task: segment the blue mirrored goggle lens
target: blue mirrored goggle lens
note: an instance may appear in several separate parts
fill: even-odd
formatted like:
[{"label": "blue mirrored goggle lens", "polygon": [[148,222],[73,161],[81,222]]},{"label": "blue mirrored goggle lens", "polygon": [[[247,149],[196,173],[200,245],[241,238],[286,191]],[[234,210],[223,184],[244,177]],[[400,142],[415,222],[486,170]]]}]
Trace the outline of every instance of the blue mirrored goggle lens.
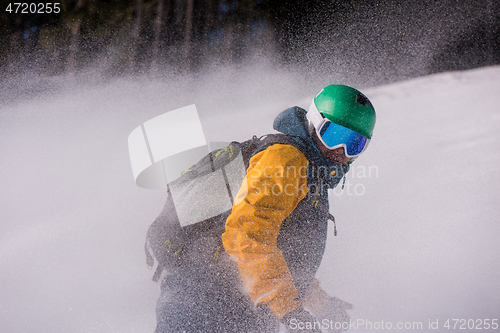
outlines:
[{"label": "blue mirrored goggle lens", "polygon": [[320,128],[320,135],[324,143],[330,148],[332,148],[341,144],[345,144],[346,148],[346,154],[352,156],[357,155],[361,153],[366,145],[368,140],[363,136],[358,133],[347,128],[329,121],[328,121]]}]

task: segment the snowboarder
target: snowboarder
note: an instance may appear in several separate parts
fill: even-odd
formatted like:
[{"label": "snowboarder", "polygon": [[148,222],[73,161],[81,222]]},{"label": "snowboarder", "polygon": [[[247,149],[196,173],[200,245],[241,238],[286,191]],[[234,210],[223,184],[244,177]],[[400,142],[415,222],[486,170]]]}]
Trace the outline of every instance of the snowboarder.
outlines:
[{"label": "snowboarder", "polygon": [[222,236],[214,229],[190,244],[186,244],[187,260],[163,280],[161,296],[157,308],[158,325],[156,332],[278,332],[281,322],[289,332],[306,332],[339,332],[347,329],[349,304],[327,294],[314,277],[323,257],[327,237],[328,221],[333,219],[328,210],[328,189],[333,188],[345,177],[350,165],[367,147],[371,139],[376,119],[375,111],[369,99],[356,89],[342,85],[328,85],[314,98],[308,111],[298,107],[289,108],[278,115],[274,122],[274,129],[282,133],[256,146],[249,159],[246,176],[235,199],[231,213],[227,218]]}]

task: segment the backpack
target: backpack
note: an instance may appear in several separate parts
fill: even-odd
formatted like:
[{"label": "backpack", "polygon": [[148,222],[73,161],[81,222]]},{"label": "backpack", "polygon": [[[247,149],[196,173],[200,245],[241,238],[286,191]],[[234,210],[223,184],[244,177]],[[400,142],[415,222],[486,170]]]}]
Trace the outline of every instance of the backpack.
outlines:
[{"label": "backpack", "polygon": [[[171,270],[182,265],[186,248],[199,238],[210,236],[220,241],[213,250],[212,257],[217,258],[222,248],[221,237],[225,230],[225,221],[231,212],[234,201],[243,181],[251,157],[261,151],[274,144],[287,144],[295,146],[310,160],[305,148],[291,137],[283,134],[270,134],[259,138],[255,136],[251,139],[243,142],[232,142],[227,146],[221,149],[211,151],[187,170],[183,172],[181,176],[167,185],[167,199],[161,212],[148,229],[145,245],[146,260],[148,267],[152,269],[155,257],[159,264],[153,276],[153,281],[157,282],[164,270]],[[319,207],[320,209],[328,211],[328,207]],[[329,218],[334,221],[333,216],[328,212]]]}]

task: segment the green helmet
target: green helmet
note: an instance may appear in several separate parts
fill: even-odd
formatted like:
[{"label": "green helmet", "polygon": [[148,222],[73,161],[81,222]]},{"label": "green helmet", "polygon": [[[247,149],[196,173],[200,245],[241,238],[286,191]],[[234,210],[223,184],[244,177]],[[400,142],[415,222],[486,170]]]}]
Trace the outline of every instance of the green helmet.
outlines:
[{"label": "green helmet", "polygon": [[313,100],[310,109],[314,107],[325,117],[332,122],[350,129],[364,136],[369,139],[371,139],[376,120],[376,114],[372,104],[367,97],[356,89],[343,85],[329,85],[322,90]]}]

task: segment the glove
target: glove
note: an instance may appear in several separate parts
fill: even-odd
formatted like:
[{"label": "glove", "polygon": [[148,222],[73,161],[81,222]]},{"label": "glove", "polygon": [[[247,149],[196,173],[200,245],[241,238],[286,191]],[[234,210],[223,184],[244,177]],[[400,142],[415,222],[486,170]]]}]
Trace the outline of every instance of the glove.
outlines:
[{"label": "glove", "polygon": [[[339,333],[348,329],[349,327],[350,317],[346,311],[351,309],[354,307],[352,305],[339,299],[335,297],[330,297],[327,301],[324,307],[316,316],[317,320],[324,324],[323,326],[324,332],[331,333]],[[326,329],[324,328],[329,327]]]},{"label": "glove", "polygon": [[284,316],[281,321],[285,326],[288,333],[300,332],[307,333],[321,333],[320,324],[317,319],[301,306],[300,307]]},{"label": "glove", "polygon": [[350,318],[346,310],[353,309],[352,305],[337,298],[329,296],[320,286],[318,280],[314,279],[311,283],[303,300],[303,304],[306,309],[316,317],[316,320],[322,324],[323,332],[332,333],[339,333],[348,329]]}]

